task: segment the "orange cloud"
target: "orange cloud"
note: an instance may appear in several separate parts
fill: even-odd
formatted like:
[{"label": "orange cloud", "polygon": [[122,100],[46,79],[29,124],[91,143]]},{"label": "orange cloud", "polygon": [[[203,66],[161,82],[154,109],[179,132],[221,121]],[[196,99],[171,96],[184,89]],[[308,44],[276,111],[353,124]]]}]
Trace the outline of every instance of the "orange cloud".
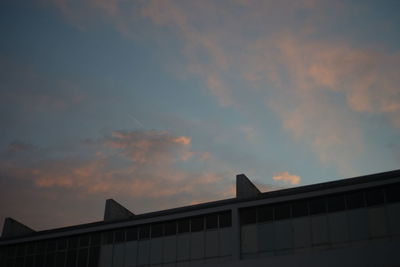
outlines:
[{"label": "orange cloud", "polygon": [[[162,1],[152,0],[141,2],[137,5],[122,5],[119,1],[90,0],[84,6],[85,12],[74,9],[74,5],[64,0],[53,0],[65,14],[85,14],[97,11],[124,35],[135,36],[138,31],[137,23],[131,18],[144,19],[169,31],[182,41],[182,53],[187,57],[187,64],[182,67],[184,73],[201,78],[208,90],[222,106],[229,106],[248,111],[248,103],[242,100],[250,96],[264,101],[268,107],[264,112],[274,111],[282,122],[283,129],[290,133],[294,139],[309,146],[323,163],[337,166],[346,175],[353,175],[354,167],[349,164],[351,159],[358,158],[365,152],[364,131],[359,125],[360,117],[366,114],[378,114],[388,119],[394,127],[400,128],[400,54],[382,49],[366,48],[335,40],[325,41],[316,39],[320,30],[318,22],[324,21],[322,10],[328,5],[333,14],[347,7],[342,3],[330,3],[323,1],[306,0],[288,4],[284,1],[244,1],[238,0],[227,3],[222,1]],[[143,150],[141,154],[135,153],[131,154],[133,160],[144,162],[149,158]],[[307,18],[299,20],[298,14],[308,14]],[[185,159],[190,158],[190,152],[186,156],[177,158]],[[281,28],[275,26],[283,24]]]},{"label": "orange cloud", "polygon": [[184,136],[174,136],[167,132],[163,131],[138,131],[130,132],[114,131],[111,138],[104,141],[104,144],[108,147],[115,149],[126,157],[135,162],[156,164],[158,165],[176,161],[187,160],[194,154],[190,149],[191,138]]},{"label": "orange cloud", "polygon": [[[235,177],[232,173],[224,171],[214,171],[206,166],[202,160],[203,152],[194,152],[190,151],[191,138],[184,136],[176,136],[165,131],[153,131],[134,131],[130,132],[116,131],[110,136],[98,142],[91,140],[91,145],[94,150],[91,158],[81,158],[80,156],[51,159],[35,150],[29,158],[23,157],[19,158],[17,153],[11,158],[0,158],[0,167],[7,177],[12,177],[17,181],[24,181],[42,190],[51,190],[78,191],[82,196],[95,195],[106,195],[123,196],[132,199],[159,201],[166,198],[173,198],[180,199],[179,203],[169,201],[169,205],[183,205],[194,199],[206,199],[210,200],[223,198],[231,193],[227,191],[232,180],[226,177]],[[195,171],[180,166],[189,160],[191,166],[201,163],[201,170]],[[200,156],[191,157],[194,153]],[[216,164],[222,169],[221,164]],[[176,165],[178,161],[180,165]]]},{"label": "orange cloud", "polygon": [[274,181],[281,181],[287,184],[296,185],[297,185],[300,183],[301,179],[301,177],[297,175],[290,174],[290,173],[286,171],[284,172],[277,173],[272,177]]}]

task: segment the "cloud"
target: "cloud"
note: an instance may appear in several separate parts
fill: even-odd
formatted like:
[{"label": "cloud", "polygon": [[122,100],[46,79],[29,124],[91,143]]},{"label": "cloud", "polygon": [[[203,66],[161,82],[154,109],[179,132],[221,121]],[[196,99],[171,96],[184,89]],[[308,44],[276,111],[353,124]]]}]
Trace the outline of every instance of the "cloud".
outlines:
[{"label": "cloud", "polygon": [[[101,139],[81,142],[81,150],[76,152],[62,151],[56,156],[50,153],[51,149],[41,149],[31,150],[29,155],[18,153],[15,149],[36,147],[32,145],[13,142],[9,147],[14,148],[16,152],[12,158],[5,154],[0,157],[0,175],[5,183],[15,183],[22,184],[25,189],[29,191],[28,196],[36,195],[40,192],[48,192],[36,200],[32,199],[29,204],[19,202],[17,198],[13,197],[8,201],[13,201],[16,208],[24,204],[24,209],[37,209],[39,199],[43,202],[49,192],[63,203],[71,193],[82,201],[103,200],[109,197],[125,200],[136,213],[152,211],[179,206],[198,201],[208,201],[233,197],[230,187],[234,182],[234,173],[219,160],[209,152],[192,152],[191,147],[192,140],[189,136],[175,135],[169,132],[152,130],[150,131],[115,131]],[[17,197],[17,187],[5,184],[0,191],[9,190],[14,190]],[[205,161],[204,157],[212,157],[213,161]],[[10,216],[13,214],[4,214],[0,212],[0,216]],[[91,220],[84,216],[86,222]]]},{"label": "cloud", "polygon": [[[201,78],[222,106],[232,106],[240,110],[248,110],[248,103],[242,101],[252,94],[256,99],[264,99],[267,107],[264,112],[274,111],[281,120],[283,129],[289,132],[295,140],[307,144],[315,153],[322,163],[336,166],[342,174],[351,175],[357,172],[353,160],[361,157],[365,151],[364,130],[361,125],[362,116],[373,114],[386,117],[394,127],[398,127],[400,115],[399,105],[400,101],[400,72],[400,53],[369,47],[355,46],[340,40],[326,40],[311,38],[310,33],[316,34],[319,29],[314,23],[322,18],[314,15],[315,9],[325,8],[326,3],[311,1],[302,2],[291,9],[285,11],[280,4],[251,2],[242,9],[240,13],[235,13],[234,7],[213,2],[203,2],[193,18],[186,14],[193,14],[193,6],[174,1],[163,2],[163,9],[157,1],[153,1],[145,8],[145,14],[157,24],[172,28],[183,41],[188,62],[188,69]],[[278,24],[282,17],[297,17],[300,12],[310,12],[310,19],[297,21],[290,19],[287,23],[311,29],[274,32],[274,28],[268,27],[269,19],[263,17],[271,17],[271,25]],[[221,23],[212,23],[218,19]],[[334,5],[333,8],[344,8]],[[205,12],[212,9],[217,11]],[[170,11],[160,12],[166,9]]]},{"label": "cloud", "polygon": [[161,164],[170,164],[175,161],[183,160],[187,160],[191,157],[192,153],[190,149],[191,138],[184,136],[174,136],[165,131],[138,131],[130,132],[114,131],[112,136],[104,141],[104,144],[109,147],[116,149],[127,158],[137,163],[148,163],[160,165]]},{"label": "cloud", "polygon": [[301,179],[301,177],[297,175],[291,174],[289,172],[285,171],[277,173],[272,177],[274,181],[281,181],[285,183],[286,184],[294,185],[298,185],[300,183]]},{"label": "cloud", "polygon": [[[400,54],[398,50],[391,50],[381,46],[372,47],[344,35],[326,37],[330,22],[339,20],[331,14],[341,14],[346,19],[359,5],[305,0],[294,3],[283,1],[233,1],[229,2],[213,1],[159,1],[155,0],[141,1],[130,4],[123,1],[97,1],[93,0],[80,7],[95,20],[101,14],[100,21],[112,24],[122,35],[133,36],[138,34],[141,23],[151,24],[158,30],[164,30],[178,39],[185,61],[180,67],[187,76],[201,78],[204,86],[222,107],[238,109],[252,119],[258,114],[247,114],[254,104],[247,99],[253,98],[266,104],[263,113],[274,112],[287,132],[300,144],[306,144],[323,164],[336,167],[344,176],[357,173],[354,161],[365,153],[366,141],[362,121],[366,118],[379,119],[384,118],[396,130],[400,129]],[[66,1],[53,1],[64,14],[81,14],[74,4]],[[167,52],[171,47],[163,47]]]}]

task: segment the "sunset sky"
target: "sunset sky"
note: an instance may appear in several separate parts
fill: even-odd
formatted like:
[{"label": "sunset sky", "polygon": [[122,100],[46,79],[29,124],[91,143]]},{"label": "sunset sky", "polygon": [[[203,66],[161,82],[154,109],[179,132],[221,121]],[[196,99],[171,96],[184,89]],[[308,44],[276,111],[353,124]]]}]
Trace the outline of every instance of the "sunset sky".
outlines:
[{"label": "sunset sky", "polygon": [[140,213],[233,197],[235,193],[235,174],[244,173],[264,191],[304,185],[392,170],[400,167],[400,0],[373,1],[254,0],[181,0],[1,0],[0,8],[0,220],[10,216],[37,230],[102,220],[105,199],[113,198],[135,213]]}]

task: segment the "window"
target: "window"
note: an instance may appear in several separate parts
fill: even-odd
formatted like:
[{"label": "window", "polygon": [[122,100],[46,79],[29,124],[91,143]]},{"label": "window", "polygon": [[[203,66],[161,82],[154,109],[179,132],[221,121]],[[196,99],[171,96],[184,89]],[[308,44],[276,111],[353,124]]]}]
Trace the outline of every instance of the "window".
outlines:
[{"label": "window", "polygon": [[125,229],[120,229],[114,232],[114,234],[115,242],[118,243],[125,242]]},{"label": "window", "polygon": [[32,242],[33,243],[29,243],[27,247],[27,254],[34,254],[35,252],[35,246],[36,244]]},{"label": "window", "polygon": [[24,267],[24,257],[19,257],[21,258],[16,258],[15,267]]},{"label": "window", "polygon": [[257,212],[256,208],[247,208],[240,211],[240,220],[242,225],[253,224],[251,223],[256,223],[257,216]]},{"label": "window", "polygon": [[46,248],[47,253],[52,252],[54,252],[56,249],[56,242],[53,240],[51,240],[47,242],[47,250]]},{"label": "window", "polygon": [[65,250],[67,247],[67,239],[63,238],[58,240],[57,241],[57,250]]},{"label": "window", "polygon": [[76,265],[76,259],[77,255],[76,250],[71,250],[67,252],[67,256],[66,267],[75,267]]},{"label": "window", "polygon": [[26,247],[25,244],[20,244],[17,249],[17,257],[23,257],[25,255],[25,251]]},{"label": "window", "polygon": [[260,222],[264,222],[273,220],[273,207],[270,205],[264,205],[266,206],[262,206],[258,207],[258,221]]},{"label": "window", "polygon": [[274,207],[274,211],[275,219],[276,220],[286,219],[291,217],[291,208],[289,203],[283,203],[285,204],[280,204]]},{"label": "window", "polygon": [[219,216],[219,226],[220,228],[227,227],[231,227],[232,223],[231,216],[231,212],[229,211],[225,211],[227,212],[220,213]]},{"label": "window", "polygon": [[206,216],[206,229],[213,229],[218,228],[218,214],[211,214]]},{"label": "window", "polygon": [[103,232],[103,244],[113,244],[113,239],[114,235],[113,231],[106,231],[108,232]]},{"label": "window", "polygon": [[100,246],[101,242],[101,234],[99,233],[95,233],[91,235],[91,246]]},{"label": "window", "polygon": [[43,242],[39,242],[36,247],[36,253],[39,254],[43,254],[45,252],[46,244],[46,243],[42,241]]},{"label": "window", "polygon": [[146,239],[150,237],[150,226],[148,225],[144,225],[139,228],[139,238],[142,239]]},{"label": "window", "polygon": [[165,233],[166,237],[168,235],[175,235],[176,233],[176,221],[170,221],[165,223]]},{"label": "window", "polygon": [[347,209],[352,209],[361,208],[365,206],[364,200],[364,196],[363,192],[359,191],[360,192],[349,193],[351,194],[346,195],[346,201]]},{"label": "window", "polygon": [[195,217],[191,218],[191,232],[203,231],[204,229],[204,217],[202,216],[198,217]]},{"label": "window", "polygon": [[31,256],[27,256],[25,262],[25,267],[34,267],[34,257],[32,254]]},{"label": "window", "polygon": [[366,202],[367,206],[371,206],[384,204],[384,194],[382,189],[381,188],[377,188],[375,189],[370,189],[365,192],[365,194]]},{"label": "window", "polygon": [[76,237],[72,237],[68,239],[68,249],[73,249],[77,248],[78,242],[78,238]]},{"label": "window", "polygon": [[55,260],[55,253],[50,253],[52,254],[47,254],[46,257],[46,265],[44,266],[49,267],[54,267],[55,265],[54,266]]},{"label": "window", "polygon": [[159,224],[153,224],[151,227],[151,237],[154,238],[163,236],[163,224],[161,223],[157,223]]},{"label": "window", "polygon": [[309,212],[308,202],[304,200],[302,201],[297,201],[292,204],[292,216],[295,217],[308,216]]},{"label": "window", "polygon": [[84,249],[80,249],[78,252],[78,256],[77,267],[86,267],[88,256],[88,249],[86,248]]},{"label": "window", "polygon": [[178,221],[178,233],[182,233],[189,232],[190,228],[189,219],[183,219]]},{"label": "window", "polygon": [[89,246],[89,241],[90,241],[89,237],[91,236],[88,235],[83,235],[79,237],[79,246],[81,247],[85,247]]},{"label": "window", "polygon": [[127,241],[133,241],[138,239],[138,228],[134,227],[132,227],[127,229]]},{"label": "window", "polygon": [[391,203],[395,202],[399,202],[400,200],[400,184],[392,184],[394,185],[390,185],[385,189],[386,193],[386,196],[387,202]]},{"label": "window", "polygon": [[344,195],[334,195],[336,196],[331,196],[327,198],[327,204],[328,212],[335,212],[345,210],[345,200]]},{"label": "window", "polygon": [[100,254],[100,248],[98,247],[91,247],[90,250],[89,256],[89,260],[88,267],[98,267],[99,258]]},{"label": "window", "polygon": [[[38,267],[43,267],[44,265],[44,255],[42,254],[37,254],[35,258],[35,266]],[[68,264],[67,267],[69,267]]]},{"label": "window", "polygon": [[64,266],[64,264],[66,256],[66,252],[62,251],[58,252],[57,252],[56,256],[56,260],[55,265],[56,267],[60,266]]},{"label": "window", "polygon": [[324,213],[326,212],[326,203],[324,198],[314,198],[309,201],[310,214],[313,215]]}]

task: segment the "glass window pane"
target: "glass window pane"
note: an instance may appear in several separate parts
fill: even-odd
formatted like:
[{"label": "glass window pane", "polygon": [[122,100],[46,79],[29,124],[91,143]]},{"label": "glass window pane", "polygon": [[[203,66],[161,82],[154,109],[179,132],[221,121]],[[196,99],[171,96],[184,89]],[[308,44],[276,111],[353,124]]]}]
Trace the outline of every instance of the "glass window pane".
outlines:
[{"label": "glass window pane", "polygon": [[51,252],[55,252],[56,250],[56,242],[55,240],[51,240],[47,242],[47,250],[46,248],[47,253]]},{"label": "glass window pane", "polygon": [[44,254],[37,254],[35,258],[35,267],[43,267],[44,265]]},{"label": "glass window pane", "polygon": [[25,244],[20,244],[17,248],[17,257],[23,257],[25,254],[26,247]]},{"label": "glass window pane", "polygon": [[101,234],[99,233],[95,233],[91,235],[91,240],[90,245],[93,246],[97,246],[101,245]]},{"label": "glass window pane", "polygon": [[62,252],[57,252],[56,257],[56,261],[55,265],[56,267],[63,266],[64,266],[65,261],[66,257],[66,252],[64,251],[60,251]]},{"label": "glass window pane", "polygon": [[67,247],[67,239],[63,238],[58,240],[57,241],[57,250],[65,250]]},{"label": "glass window pane", "polygon": [[204,217],[202,216],[198,217],[191,218],[191,232],[203,231],[204,229]]},{"label": "glass window pane", "polygon": [[396,202],[400,202],[400,184],[394,184],[389,186],[385,189],[386,193],[386,198],[387,202],[391,203]]},{"label": "glass window pane", "polygon": [[81,247],[85,247],[89,246],[89,241],[90,241],[89,237],[91,236],[88,235],[83,235],[79,237],[79,246]]},{"label": "glass window pane", "polygon": [[36,256],[30,255],[32,256],[27,256],[26,259],[25,263],[25,267],[34,267],[34,257]]},{"label": "glass window pane", "polygon": [[68,244],[68,249],[73,249],[77,248],[78,244],[78,238],[76,237],[71,237],[70,239],[69,237]]},{"label": "glass window pane", "polygon": [[114,234],[115,242],[118,243],[125,242],[125,229],[120,229],[114,232]]},{"label": "glass window pane", "polygon": [[43,242],[39,242],[36,247],[36,252],[37,254],[41,254],[45,253],[46,245],[46,243],[42,241]]},{"label": "glass window pane", "polygon": [[300,200],[292,203],[292,215],[293,217],[297,217],[308,216],[309,212],[308,201],[304,200]]},{"label": "glass window pane", "polygon": [[324,213],[326,212],[326,200],[323,198],[314,198],[309,201],[309,207],[311,216],[312,215]]},{"label": "glass window pane", "polygon": [[46,257],[46,265],[44,266],[49,267],[54,267],[55,265],[55,253],[50,253],[52,254],[47,254]]},{"label": "glass window pane", "polygon": [[353,209],[360,208],[365,206],[364,200],[364,196],[363,192],[359,191],[360,192],[349,193],[351,194],[346,195],[346,201],[347,209]]},{"label": "glass window pane", "polygon": [[138,228],[136,227],[132,227],[127,229],[127,241],[133,241],[138,239]]},{"label": "glass window pane", "polygon": [[151,237],[154,238],[163,236],[163,224],[161,223],[157,223],[159,224],[153,224],[151,227]]},{"label": "glass window pane", "polygon": [[275,220],[277,220],[286,219],[291,217],[291,207],[289,203],[283,203],[285,204],[280,204],[274,207],[274,216]]},{"label": "glass window pane", "polygon": [[382,189],[381,188],[377,188],[375,189],[370,189],[365,192],[365,194],[366,202],[367,206],[381,205],[384,204],[384,194]]},{"label": "glass window pane", "polygon": [[150,237],[150,226],[148,225],[144,225],[139,228],[139,238],[142,239],[146,239]]},{"label": "glass window pane", "polygon": [[114,232],[112,231],[106,231],[108,232],[104,232],[103,235],[103,244],[113,244]]},{"label": "glass window pane", "polygon": [[257,216],[257,212],[256,208],[248,208],[240,210],[240,220],[242,225],[253,224],[251,223],[256,223]]},{"label": "glass window pane", "polygon": [[210,214],[206,216],[206,229],[213,229],[218,228],[218,214]]},{"label": "glass window pane", "polygon": [[20,258],[16,258],[15,267],[24,267],[24,257],[18,257]]},{"label": "glass window pane", "polygon": [[77,267],[86,267],[87,263],[88,255],[88,249],[86,248],[84,249],[80,249],[78,252],[78,262],[77,260],[78,264]]},{"label": "glass window pane", "polygon": [[183,219],[178,221],[178,233],[182,233],[189,232],[190,228],[189,219]]},{"label": "glass window pane", "polygon": [[262,206],[258,207],[258,221],[260,222],[264,222],[273,220],[273,207],[270,205],[264,205],[266,206]]},{"label": "glass window pane", "polygon": [[176,233],[176,221],[170,221],[165,223],[165,233],[166,237],[168,235],[175,235]]},{"label": "glass window pane", "polygon": [[345,200],[344,195],[334,195],[336,196],[331,196],[327,198],[327,204],[328,212],[333,212],[345,210]]},{"label": "glass window pane", "polygon": [[89,256],[89,260],[88,267],[98,267],[100,252],[100,247],[91,247],[90,249]]},{"label": "glass window pane", "polygon": [[219,214],[219,227],[222,228],[227,227],[231,227],[232,223],[231,215],[231,211],[227,211]]},{"label": "glass window pane", "polygon": [[11,258],[13,259],[7,259],[6,262],[6,267],[14,267],[15,262],[15,258]]},{"label": "glass window pane", "polygon": [[32,243],[34,242],[30,243],[29,243],[27,247],[27,253],[28,255],[36,253],[35,252],[35,247],[36,243]]},{"label": "glass window pane", "polygon": [[66,267],[76,267],[76,262],[77,254],[76,250],[71,250],[67,251],[67,256]]}]

